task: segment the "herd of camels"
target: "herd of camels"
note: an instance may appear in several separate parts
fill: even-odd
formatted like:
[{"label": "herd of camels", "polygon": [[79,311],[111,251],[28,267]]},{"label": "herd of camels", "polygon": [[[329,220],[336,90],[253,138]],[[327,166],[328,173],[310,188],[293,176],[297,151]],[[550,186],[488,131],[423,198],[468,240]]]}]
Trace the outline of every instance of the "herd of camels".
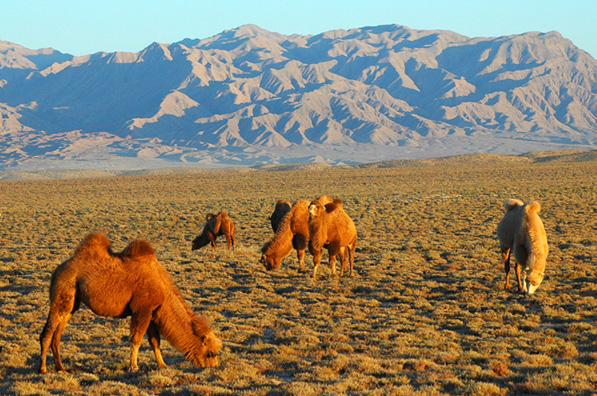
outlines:
[{"label": "herd of camels", "polygon": [[[83,303],[98,315],[122,318],[131,317],[129,338],[131,349],[129,371],[138,371],[137,356],[144,333],[147,337],[160,367],[166,367],[159,348],[161,337],[165,338],[189,360],[199,367],[218,366],[217,355],[223,343],[216,337],[207,320],[196,315],[185,300],[164,267],[158,262],[154,249],[146,240],[134,240],[121,252],[113,252],[108,236],[99,232],[92,232],[84,238],[70,258],[58,266],[52,274],[50,286],[50,309],[46,323],[40,335],[41,350],[39,372],[47,372],[46,361],[48,350],[51,346],[57,371],[65,371],[60,355],[60,339],[67,322]],[[323,195],[312,201],[299,200],[292,204],[284,200],[278,201],[270,218],[274,235],[261,249],[261,263],[270,271],[279,268],[284,257],[296,250],[299,262],[299,272],[305,271],[305,251],[307,247],[314,258],[313,280],[316,280],[322,249],[327,248],[332,276],[336,275],[335,262],[339,254],[341,262],[341,277],[347,269],[349,276],[353,275],[357,233],[354,222],[344,210],[342,200]],[[536,201],[525,203],[517,199],[507,199],[504,205],[505,215],[496,227],[506,274],[505,288],[510,289],[510,257],[513,252],[519,292],[533,294],[543,280],[548,248],[544,226],[539,216],[540,204]],[[228,247],[233,248],[235,244],[235,229],[232,219],[223,211],[215,215],[208,213],[202,234],[192,241],[192,250],[198,249],[209,244],[215,249],[217,236],[225,235]]]}]

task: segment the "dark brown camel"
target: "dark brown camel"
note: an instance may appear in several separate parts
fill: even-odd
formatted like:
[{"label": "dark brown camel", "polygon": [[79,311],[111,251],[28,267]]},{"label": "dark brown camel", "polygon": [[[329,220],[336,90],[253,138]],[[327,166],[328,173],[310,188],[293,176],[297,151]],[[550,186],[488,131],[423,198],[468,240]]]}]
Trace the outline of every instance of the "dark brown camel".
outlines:
[{"label": "dark brown camel", "polygon": [[204,227],[203,232],[192,241],[192,250],[200,249],[210,243],[212,247],[212,251],[215,251],[216,247],[216,239],[218,236],[225,235],[228,248],[234,249],[235,241],[235,228],[232,220],[225,211],[221,211],[215,215],[210,213],[206,215],[206,223]]}]

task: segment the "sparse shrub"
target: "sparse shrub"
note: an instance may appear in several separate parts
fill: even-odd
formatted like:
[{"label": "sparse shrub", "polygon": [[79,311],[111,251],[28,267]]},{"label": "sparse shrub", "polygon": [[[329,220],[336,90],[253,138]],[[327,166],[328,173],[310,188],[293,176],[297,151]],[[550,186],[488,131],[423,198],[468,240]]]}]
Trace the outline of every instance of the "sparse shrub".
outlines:
[{"label": "sparse shrub", "polygon": [[569,341],[565,341],[560,345],[554,347],[551,352],[555,357],[563,359],[570,359],[578,356],[579,353],[575,345]]},{"label": "sparse shrub", "polygon": [[544,354],[531,354],[524,359],[524,364],[531,366],[549,366],[553,365],[553,360],[551,357]]},{"label": "sparse shrub", "polygon": [[508,363],[504,361],[495,361],[491,363],[491,368],[494,373],[498,376],[505,376],[508,372],[509,371],[508,367]]},{"label": "sparse shrub", "polygon": [[480,382],[469,384],[466,388],[465,387],[463,394],[471,396],[501,396],[507,394],[507,389],[499,387],[498,385],[492,383]]}]

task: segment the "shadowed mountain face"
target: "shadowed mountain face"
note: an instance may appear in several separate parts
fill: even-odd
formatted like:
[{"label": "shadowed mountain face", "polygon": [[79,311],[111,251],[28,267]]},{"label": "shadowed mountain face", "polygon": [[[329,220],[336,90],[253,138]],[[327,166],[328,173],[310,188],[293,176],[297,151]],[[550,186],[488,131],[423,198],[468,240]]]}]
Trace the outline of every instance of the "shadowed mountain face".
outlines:
[{"label": "shadowed mountain face", "polygon": [[470,38],[447,31],[422,31],[394,25],[332,31],[313,36],[284,36],[248,24],[199,41],[187,39],[171,45],[154,43],[139,53],[100,53],[76,58],[51,49],[31,50],[0,40],[0,168],[5,170],[62,167],[155,167],[186,163],[215,165],[305,161],[358,162],[476,152],[514,153],[555,148],[594,148],[597,144],[597,61],[556,32],[526,34],[493,38]]}]

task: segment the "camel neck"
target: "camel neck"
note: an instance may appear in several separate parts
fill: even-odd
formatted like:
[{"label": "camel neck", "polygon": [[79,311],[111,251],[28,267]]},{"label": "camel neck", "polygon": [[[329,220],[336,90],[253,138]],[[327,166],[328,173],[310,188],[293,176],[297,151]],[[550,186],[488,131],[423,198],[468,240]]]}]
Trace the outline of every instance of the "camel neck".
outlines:
[{"label": "camel neck", "polygon": [[166,298],[164,302],[156,311],[154,318],[156,324],[162,337],[169,341],[175,348],[179,350],[188,357],[192,352],[196,337],[193,332],[192,322],[194,315],[178,293],[168,290]]}]

